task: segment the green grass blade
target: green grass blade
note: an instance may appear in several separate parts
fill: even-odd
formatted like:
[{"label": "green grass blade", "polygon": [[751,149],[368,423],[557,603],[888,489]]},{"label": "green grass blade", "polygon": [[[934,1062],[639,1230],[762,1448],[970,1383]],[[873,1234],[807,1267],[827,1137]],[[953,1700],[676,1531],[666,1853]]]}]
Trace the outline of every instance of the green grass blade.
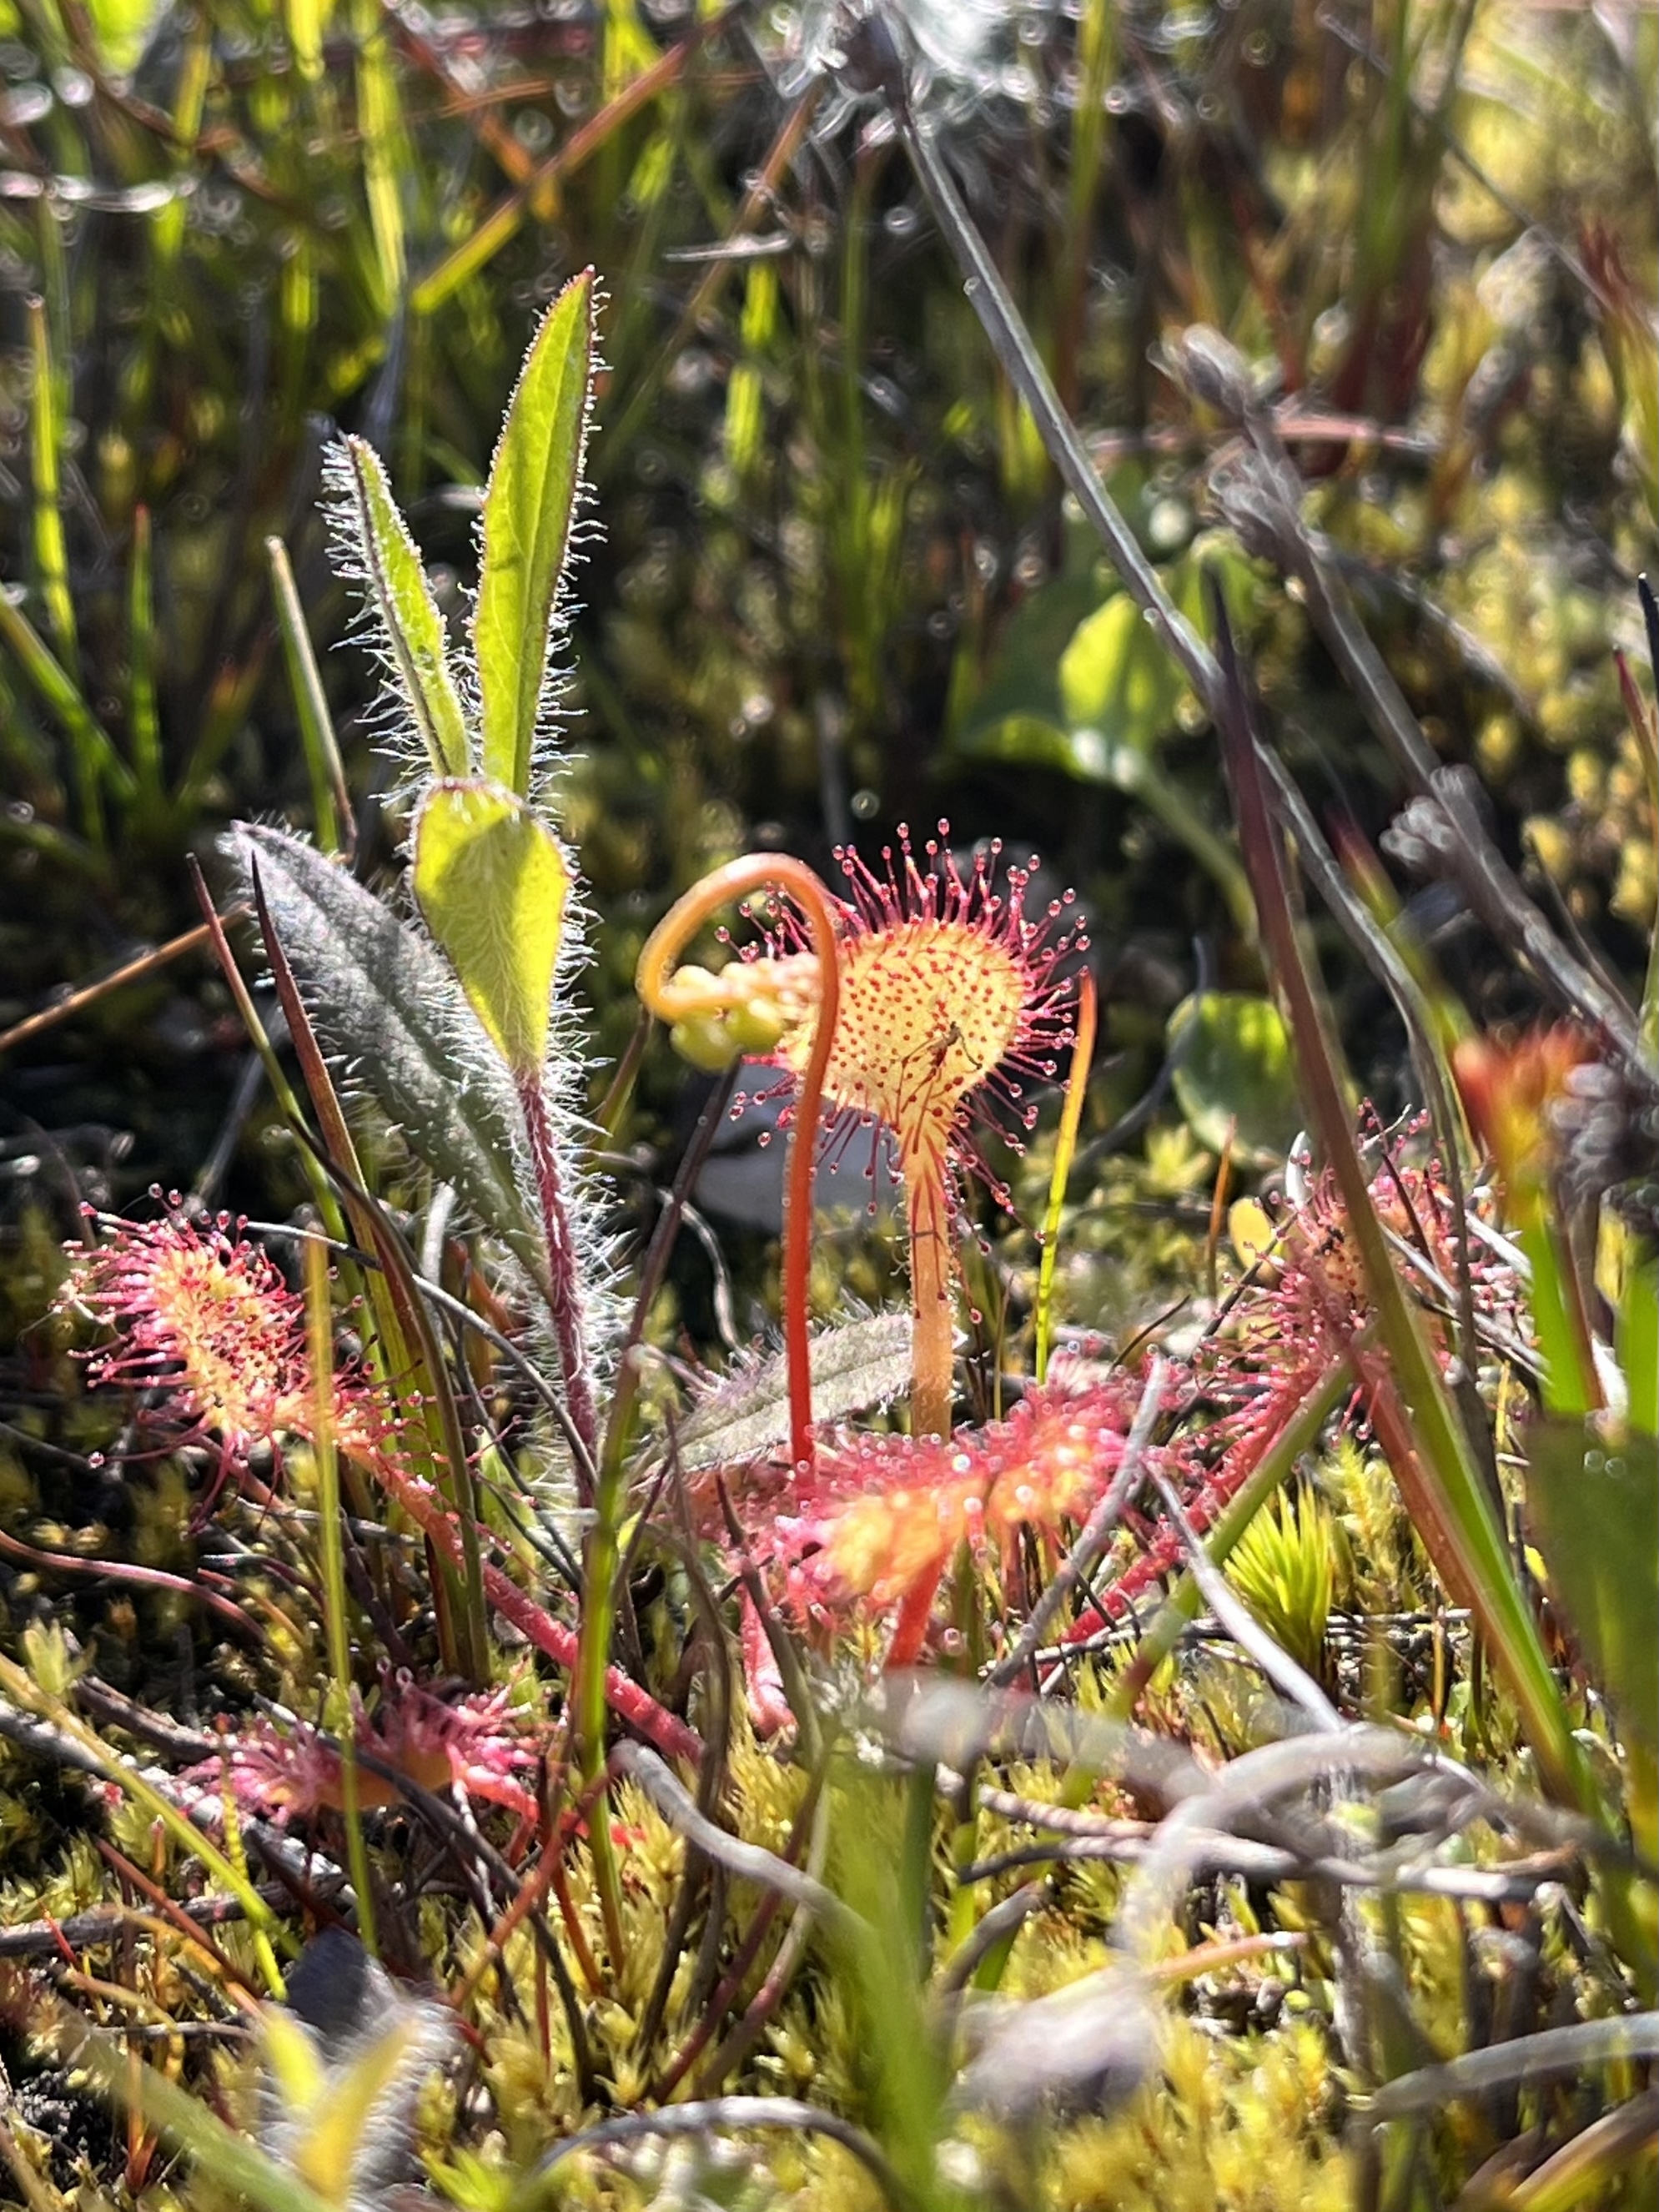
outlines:
[{"label": "green grass blade", "polygon": [[1638,1741],[1650,1759],[1659,1758],[1659,1641],[1653,1631],[1659,1616],[1659,1439],[1632,1436],[1613,1445],[1581,1421],[1551,1419],[1537,1424],[1527,1437],[1527,1496],[1531,1522],[1550,1573],[1552,1588],[1619,1722],[1619,1737],[1628,1746]]},{"label": "green grass blade", "polygon": [[58,722],[69,740],[72,771],[84,836],[94,849],[102,852],[107,841],[102,796],[106,786],[125,799],[133,795],[134,780],[76,685],[9,592],[0,586],[0,635],[40,699]]},{"label": "green grass blade", "polygon": [[18,1662],[0,1655],[0,1687],[20,1707],[40,1715],[97,1761],[100,1771],[163,1828],[182,1851],[195,1857],[241,1904],[252,1930],[259,1966],[271,1995],[281,1998],[285,1984],[270,1939],[278,1923],[249,1877],[173,1803],[136,1770],[123,1760],[60,1699],[43,1690]]},{"label": "green grass blade", "polygon": [[1650,1437],[1659,1434],[1659,1250],[1653,1239],[1625,1229],[1624,1279],[1616,1322],[1616,1349],[1628,1390],[1627,1418],[1632,1428]]},{"label": "green grass blade", "polygon": [[320,2196],[301,2179],[269,2156],[252,2139],[227,2125],[201,2097],[152,2064],[134,2065],[129,2046],[64,2007],[58,2014],[58,2044],[64,2063],[89,2075],[105,2094],[131,2109],[187,2154],[199,2173],[233,2199],[255,2208],[255,2212],[338,2212],[337,2203]]},{"label": "green grass blade", "polygon": [[1060,1215],[1085,1099],[1097,1030],[1097,997],[1092,973],[1085,969],[1080,979],[1079,1012],[1065,1100],[1057,1138],[1044,1224],[1035,1316],[1035,1373],[1039,1384],[1046,1379],[1051,1347],[1054,1278],[1057,1262]]},{"label": "green grass blade", "polygon": [[402,199],[402,179],[413,167],[403,124],[396,75],[392,68],[385,17],[377,0],[360,0],[353,21],[361,42],[356,70],[357,114],[362,149],[362,175],[374,246],[382,315],[391,316],[404,289],[406,246]]},{"label": "green grass blade", "polygon": [[129,582],[129,626],[131,670],[129,686],[130,745],[137,805],[148,817],[158,816],[166,805],[165,778],[155,680],[156,633],[153,583],[153,537],[149,509],[141,505],[134,512],[132,554]]},{"label": "green grass blade", "polygon": [[1531,1270],[1530,1300],[1534,1330],[1541,1358],[1540,1395],[1546,1411],[1553,1416],[1579,1421],[1601,1407],[1601,1397],[1577,1276],[1565,1243],[1541,1202],[1533,1201],[1516,1235]]},{"label": "green grass blade", "polygon": [[309,83],[323,74],[323,42],[331,9],[328,0],[285,0],[283,12],[289,38],[301,76]]},{"label": "green grass blade", "polygon": [[[211,21],[204,15],[188,29],[180,61],[172,120],[173,151],[183,177],[195,160],[197,142],[201,133],[214,57],[214,33]],[[166,297],[185,242],[190,202],[181,191],[156,212],[152,228],[153,271],[160,296]]]},{"label": "green grass blade", "polygon": [[316,1472],[322,1595],[330,1670],[344,1711],[340,1733],[342,1814],[346,1832],[348,1863],[357,1902],[357,1930],[368,1951],[378,1956],[371,1870],[362,1824],[343,1529],[343,1513],[333,1427],[332,1333],[327,1255],[322,1244],[308,1241],[304,1248],[307,1329],[313,1396],[313,1456]]},{"label": "green grass blade", "polygon": [[[1615,647],[1613,658],[1628,720],[1643,765],[1649,800],[1654,814],[1656,840],[1659,840],[1659,720],[1638,691],[1625,654]],[[1659,915],[1656,919],[1650,934],[1640,1014],[1641,1038],[1651,1060],[1659,1063]],[[1638,580],[1638,592],[1647,631],[1656,684],[1659,684],[1659,653],[1655,653],[1655,639],[1659,631],[1659,605],[1645,574]]]},{"label": "green grass blade", "polygon": [[62,512],[61,457],[64,427],[60,414],[59,392],[45,302],[36,295],[26,302],[33,371],[33,403],[31,413],[31,459],[33,473],[34,551],[42,599],[57,653],[70,672],[76,666],[77,641]]},{"label": "green grass blade", "polygon": [[1421,1319],[1401,1288],[1353,1136],[1347,1091],[1296,930],[1267,802],[1253,724],[1219,584],[1212,579],[1218,653],[1226,689],[1220,731],[1266,949],[1286,1006],[1304,1085],[1321,1146],[1335,1172],[1389,1363],[1366,1360],[1364,1378],[1372,1399],[1374,1422],[1423,1540],[1439,1571],[1474,1612],[1514,1698],[1547,1786],[1559,1800],[1594,1817],[1599,1799],[1524,1592],[1518,1583],[1481,1474],[1443,1380]]},{"label": "green grass blade", "polygon": [[251,868],[254,902],[276,991],[330,1158],[349,1182],[345,1204],[359,1247],[374,1252],[381,1267],[369,1280],[369,1296],[400,1397],[406,1407],[419,1409],[436,1482],[446,1503],[459,1517],[463,1563],[460,1573],[438,1555],[445,1601],[440,1620],[446,1666],[478,1687],[489,1680],[489,1658],[477,1527],[478,1510],[471,1465],[447,1364],[401,1244],[364,1185],[356,1147],[283,944],[276,932],[256,862]]},{"label": "green grass blade", "polygon": [[265,541],[275,602],[307,765],[318,848],[326,855],[356,847],[356,823],[340,750],[286,549],[281,538],[273,536]]}]

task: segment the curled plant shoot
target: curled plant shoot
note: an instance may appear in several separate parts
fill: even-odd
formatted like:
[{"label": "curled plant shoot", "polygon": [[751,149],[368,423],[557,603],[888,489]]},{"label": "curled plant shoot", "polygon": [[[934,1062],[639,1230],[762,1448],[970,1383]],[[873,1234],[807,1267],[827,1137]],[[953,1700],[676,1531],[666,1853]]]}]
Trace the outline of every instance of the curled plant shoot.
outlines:
[{"label": "curled plant shoot", "polygon": [[[792,1458],[798,1468],[811,1463],[805,1298],[815,1132],[821,1100],[830,1107],[830,1143],[878,1125],[891,1133],[905,1188],[914,1328],[910,1425],[915,1437],[949,1437],[953,1395],[953,1332],[958,1279],[954,1237],[962,1170],[977,1170],[1006,1204],[975,1143],[974,1123],[996,1097],[1021,1132],[1035,1121],[1024,1082],[1056,1075],[1059,1052],[1073,1043],[1073,983],[1064,964],[1087,939],[1066,923],[1070,892],[1032,919],[1024,910],[1030,871],[1014,867],[999,889],[994,845],[965,874],[943,844],[944,823],[918,862],[906,830],[879,876],[850,852],[837,855],[851,896],[836,900],[802,862],[756,855],[714,873],[678,904],[645,946],[635,981],[644,1004],[672,1024],[680,1049],[704,1065],[726,1062],[745,1050],[796,1079],[785,1267],[785,1310],[792,1377]],[[728,899],[766,884],[791,900],[758,951],[729,963],[720,973],[672,965],[695,933]]]},{"label": "curled plant shoot", "polygon": [[[814,872],[790,856],[752,855],[738,858],[707,877],[676,904],[647,940],[637,964],[636,989],[644,1006],[673,1027],[677,1043],[699,1062],[720,1064],[744,1048],[775,1042],[789,1023],[815,1013],[815,1032],[800,1074],[787,1180],[782,1298],[789,1395],[791,1461],[798,1468],[811,1464],[813,1450],[808,1310],[815,1135],[839,1023],[840,987],[836,927],[830,899]],[[771,885],[796,900],[814,948],[811,955],[790,960],[738,963],[731,985],[696,967],[674,968],[680,953],[708,920],[728,902]]]}]

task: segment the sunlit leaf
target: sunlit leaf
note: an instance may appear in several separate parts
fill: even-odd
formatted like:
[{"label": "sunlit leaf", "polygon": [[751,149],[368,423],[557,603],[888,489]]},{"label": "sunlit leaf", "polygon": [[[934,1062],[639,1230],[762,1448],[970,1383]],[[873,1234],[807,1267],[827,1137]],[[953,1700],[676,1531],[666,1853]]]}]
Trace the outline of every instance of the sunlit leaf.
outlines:
[{"label": "sunlit leaf", "polygon": [[1262,1165],[1281,1160],[1299,1124],[1298,1100],[1290,1043],[1281,1016],[1270,1000],[1249,994],[1211,992],[1188,997],[1173,1012],[1167,1029],[1173,1085],[1183,1115],[1194,1134],[1212,1151],[1220,1153],[1231,1134],[1234,1152]]},{"label": "sunlit leaf", "polygon": [[471,750],[461,702],[448,665],[444,622],[430,591],[417,550],[394,500],[380,459],[366,441],[353,436],[332,451],[328,479],[336,496],[335,520],[349,567],[363,584],[376,630],[402,700],[412,717],[434,775],[465,775],[471,768]]},{"label": "sunlit leaf", "polygon": [[307,2107],[323,2093],[327,2075],[317,2043],[298,2019],[281,2008],[272,2007],[265,2018],[264,2058],[284,2106],[295,2111]]},{"label": "sunlit leaf", "polygon": [[331,2069],[325,2090],[313,2099],[302,2129],[295,2129],[289,2155],[295,2169],[303,2180],[323,2193],[345,2195],[339,2184],[384,2159],[387,2133],[399,2135],[408,2094],[404,2079],[421,2059],[431,2057],[436,2039],[422,2010],[412,2005],[394,2014],[382,2033],[368,2038],[350,2060]]},{"label": "sunlit leaf", "polygon": [[289,0],[286,15],[289,35],[301,74],[308,81],[313,81],[322,74],[324,36],[331,11],[328,0]]},{"label": "sunlit leaf", "polygon": [[546,1055],[551,1017],[551,992],[571,879],[569,870],[553,832],[524,801],[496,782],[476,779],[437,784],[428,792],[417,816],[412,842],[412,885],[424,920],[447,956],[479,1021],[516,1077],[538,1075]]},{"label": "sunlit leaf", "polygon": [[292,1972],[288,2007],[265,2006],[263,2014],[262,2141],[273,2157],[316,2193],[341,2207],[389,2203],[410,2167],[416,2105],[422,2086],[452,2047],[454,2018],[444,2008],[401,1990],[356,1937],[335,1928],[313,1937]]},{"label": "sunlit leaf", "polygon": [[1064,719],[1072,730],[1098,730],[1109,742],[1149,752],[1175,725],[1176,708],[1185,689],[1183,678],[1129,596],[1119,592],[1079,626],[1060,661],[1060,690]]},{"label": "sunlit leaf", "polygon": [[380,283],[381,313],[390,317],[404,285],[406,248],[404,214],[404,178],[410,167],[411,149],[403,120],[392,51],[383,19],[370,14],[356,42],[356,90],[358,125],[362,137],[363,189],[368,202]]},{"label": "sunlit leaf", "polygon": [[482,715],[482,765],[488,774],[520,797],[528,795],[536,732],[544,696],[550,638],[569,558],[586,441],[593,360],[596,293],[591,269],[573,278],[556,299],[532,341],[495,451],[483,507],[481,570],[475,630]]},{"label": "sunlit leaf", "polygon": [[1112,750],[1100,730],[1093,727],[1070,729],[1032,714],[1009,714],[995,722],[978,725],[962,749],[976,757],[1053,770],[1085,783],[1112,784]]},{"label": "sunlit leaf", "polygon": [[1652,1239],[1627,1228],[1624,1233],[1624,1281],[1618,1304],[1617,1346],[1629,1394],[1629,1417],[1632,1425],[1651,1437],[1659,1431],[1659,1261]]}]

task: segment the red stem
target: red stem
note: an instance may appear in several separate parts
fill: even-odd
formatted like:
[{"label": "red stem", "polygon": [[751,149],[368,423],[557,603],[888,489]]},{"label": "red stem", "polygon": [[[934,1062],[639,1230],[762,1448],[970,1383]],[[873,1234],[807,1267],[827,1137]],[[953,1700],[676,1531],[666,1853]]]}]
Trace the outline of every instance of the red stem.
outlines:
[{"label": "red stem", "polygon": [[568,1411],[592,1462],[598,1455],[597,1419],[586,1359],[580,1303],[579,1273],[544,1091],[538,1072],[521,1077],[518,1091],[526,1127],[548,1257],[548,1300],[557,1340]]},{"label": "red stem", "polygon": [[196,1581],[161,1570],[126,1562],[84,1559],[34,1547],[0,1530],[0,1553],[46,1571],[99,1577],[160,1589],[196,1600],[215,1611],[241,1635],[257,1643],[264,1640],[258,1627],[231,1600]]},{"label": "red stem", "polygon": [[811,1051],[798,1085],[787,1176],[781,1293],[790,1407],[791,1462],[798,1473],[810,1468],[814,1455],[809,1327],[813,1188],[817,1133],[825,1078],[839,1015],[839,945],[830,896],[807,864],[788,855],[752,854],[737,859],[703,878],[676,904],[648,939],[636,969],[636,988],[642,1001],[658,1017],[672,1021],[680,1018],[672,1005],[672,966],[702,923],[722,906],[763,887],[780,888],[793,899],[806,921],[818,966],[818,1007]]},{"label": "red stem", "polygon": [[[605,1698],[613,1711],[665,1755],[699,1764],[706,1748],[701,1737],[617,1668],[608,1667],[605,1677]],[[491,1607],[564,1671],[575,1675],[580,1651],[579,1634],[556,1620],[525,1593],[498,1567],[485,1560],[482,1567],[483,1586]],[[459,1564],[461,1558],[460,1535],[438,1501],[387,1458],[377,1457],[372,1466],[376,1477],[421,1530]]]}]

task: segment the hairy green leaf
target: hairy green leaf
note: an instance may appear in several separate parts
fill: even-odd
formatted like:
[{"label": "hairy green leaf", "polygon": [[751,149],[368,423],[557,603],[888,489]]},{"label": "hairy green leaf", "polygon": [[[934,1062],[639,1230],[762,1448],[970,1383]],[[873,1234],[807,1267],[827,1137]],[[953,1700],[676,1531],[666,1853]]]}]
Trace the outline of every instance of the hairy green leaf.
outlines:
[{"label": "hairy green leaf", "polygon": [[287,831],[243,823],[232,831],[227,848],[245,890],[250,881],[249,855],[258,855],[268,904],[322,1043],[331,1057],[402,1131],[411,1150],[456,1194],[482,1225],[502,1237],[538,1280],[545,1273],[533,1209],[520,1194],[513,1164],[523,1134],[518,1103],[505,1072],[440,954],[346,872]]},{"label": "hairy green leaf", "polygon": [[555,301],[531,345],[494,457],[483,511],[481,569],[475,629],[482,721],[482,767],[521,798],[529,793],[534,742],[544,694],[550,638],[569,558],[587,434],[596,314],[595,278],[591,268],[573,279]]},{"label": "hairy green leaf", "polygon": [[434,775],[462,776],[473,766],[463,706],[448,664],[444,622],[432,596],[419,555],[395,501],[380,458],[363,439],[350,436],[330,455],[329,483],[336,496],[335,520],[349,568],[362,583],[401,696],[413,718]]},{"label": "hairy green leaf", "polygon": [[[746,1463],[789,1438],[789,1405],[785,1358],[780,1354],[728,1377],[699,1403],[677,1434],[680,1462],[687,1473]],[[821,1421],[836,1420],[901,1396],[910,1381],[911,1321],[908,1312],[883,1313],[826,1330],[811,1342],[811,1355],[814,1414]]]},{"label": "hairy green leaf", "polygon": [[412,886],[425,921],[448,959],[477,1018],[516,1079],[538,1079],[549,1047],[552,987],[571,881],[571,872],[552,830],[524,801],[496,782],[474,779],[439,783],[428,792],[417,814],[412,842]]}]

